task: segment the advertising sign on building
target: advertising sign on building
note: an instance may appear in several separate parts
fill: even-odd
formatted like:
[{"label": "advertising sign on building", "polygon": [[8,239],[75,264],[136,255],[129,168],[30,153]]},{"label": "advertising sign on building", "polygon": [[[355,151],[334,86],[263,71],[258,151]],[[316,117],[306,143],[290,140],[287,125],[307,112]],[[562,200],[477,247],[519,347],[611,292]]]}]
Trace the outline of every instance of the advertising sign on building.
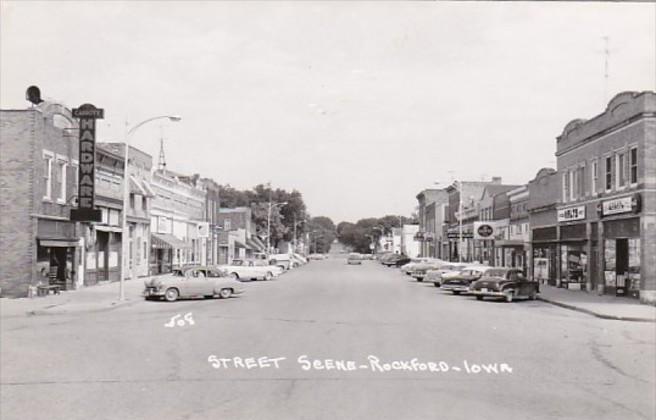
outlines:
[{"label": "advertising sign on building", "polygon": [[[448,232],[447,234],[447,238],[452,239],[456,239],[460,238],[460,233],[458,232]],[[473,238],[473,233],[464,231],[462,233],[462,239],[469,239]]]},{"label": "advertising sign on building", "polygon": [[499,233],[497,227],[496,223],[489,221],[481,221],[479,222],[474,222],[473,227],[474,225],[474,230],[473,234],[474,239],[484,240],[493,239]]},{"label": "advertising sign on building", "polygon": [[602,202],[602,213],[604,216],[638,211],[640,201],[639,199],[639,195],[635,194],[636,195],[622,197],[614,199],[608,200]]},{"label": "advertising sign on building", "polygon": [[558,222],[564,222],[580,220],[585,220],[585,206],[578,206],[576,207],[571,207],[563,209],[558,209]]},{"label": "advertising sign on building", "polygon": [[199,222],[197,227],[198,229],[198,237],[201,238],[208,238],[209,236],[209,223],[207,222]]},{"label": "advertising sign on building", "polygon": [[104,118],[104,110],[96,107],[90,104],[84,104],[72,110],[72,116],[79,119],[79,161],[78,194],[78,207],[71,210],[71,220],[78,221],[90,221],[101,222],[101,211],[94,206],[95,194],[95,120]]}]

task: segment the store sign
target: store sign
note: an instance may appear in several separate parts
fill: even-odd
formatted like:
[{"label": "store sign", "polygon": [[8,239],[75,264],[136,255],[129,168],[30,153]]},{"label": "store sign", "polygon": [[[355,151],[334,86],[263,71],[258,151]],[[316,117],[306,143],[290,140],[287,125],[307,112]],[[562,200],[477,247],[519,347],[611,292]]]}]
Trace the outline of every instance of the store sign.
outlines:
[{"label": "store sign", "polygon": [[603,201],[601,210],[603,216],[633,212],[638,213],[640,210],[640,194],[635,194],[631,196],[627,196],[610,200]]},{"label": "store sign", "polygon": [[[460,238],[460,236],[459,232],[451,232],[447,233],[447,238],[452,239],[456,239]],[[474,236],[472,232],[464,232],[463,230],[462,235],[462,239],[472,239]]]},{"label": "store sign", "polygon": [[200,238],[208,238],[209,236],[209,230],[210,232],[209,223],[207,222],[200,222],[197,226],[198,231],[198,235],[196,235]]},{"label": "store sign", "polygon": [[89,221],[101,222],[101,211],[94,206],[95,192],[95,120],[104,118],[104,110],[96,107],[90,104],[85,104],[77,108],[72,110],[73,117],[79,119],[79,161],[78,194],[78,209],[71,209],[71,220],[78,221]]},{"label": "store sign", "polygon": [[572,207],[558,210],[558,222],[565,222],[585,219],[585,206],[578,206],[576,207]]},{"label": "store sign", "polygon": [[496,224],[492,222],[474,222],[474,239],[485,240],[490,239],[494,239],[494,236],[498,234]]}]

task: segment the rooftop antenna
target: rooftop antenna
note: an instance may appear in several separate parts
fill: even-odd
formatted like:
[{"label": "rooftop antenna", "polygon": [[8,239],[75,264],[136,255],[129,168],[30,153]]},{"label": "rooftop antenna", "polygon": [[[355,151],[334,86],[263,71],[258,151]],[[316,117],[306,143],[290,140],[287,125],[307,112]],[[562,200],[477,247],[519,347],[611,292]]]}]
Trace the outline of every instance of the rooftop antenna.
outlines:
[{"label": "rooftop antenna", "polygon": [[163,133],[162,126],[160,126],[160,149],[158,163],[158,170],[165,171],[166,169],[166,163],[164,150]]}]

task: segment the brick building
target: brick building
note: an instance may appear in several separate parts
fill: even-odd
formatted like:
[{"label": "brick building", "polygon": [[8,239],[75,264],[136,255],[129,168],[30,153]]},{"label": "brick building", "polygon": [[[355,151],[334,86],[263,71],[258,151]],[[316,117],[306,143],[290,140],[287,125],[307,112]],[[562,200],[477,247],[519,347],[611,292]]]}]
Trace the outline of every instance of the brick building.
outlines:
[{"label": "brick building", "polygon": [[420,244],[420,256],[425,257],[433,257],[438,258],[441,253],[441,244],[443,240],[443,228],[445,209],[448,202],[448,195],[445,189],[425,189],[419,193],[416,197],[418,201],[418,209],[419,229],[417,237]]},{"label": "brick building", "polygon": [[609,103],[604,112],[588,120],[576,119],[567,124],[557,139],[557,165],[560,181],[560,202],[557,206],[558,216],[558,236],[560,259],[560,283],[569,287],[593,290],[611,295],[639,297],[642,302],[656,302],[656,92],[624,92],[615,96]]},{"label": "brick building", "polygon": [[77,122],[72,117],[69,109],[56,103],[44,102],[38,106],[21,110],[0,110],[0,206],[2,210],[0,221],[0,284],[3,296],[26,296],[29,285],[35,285],[41,282],[48,283],[50,276],[66,288],[73,288],[77,284],[79,274],[83,273],[83,256],[84,243],[79,236],[79,226],[69,220],[70,211],[77,192],[78,142]]},{"label": "brick building", "polygon": [[556,208],[559,198],[560,191],[558,173],[553,168],[542,168],[528,184],[529,196],[528,206],[530,231],[530,254],[529,274],[538,281],[552,285],[556,285],[556,281],[558,277],[559,259],[557,243],[557,217]]}]

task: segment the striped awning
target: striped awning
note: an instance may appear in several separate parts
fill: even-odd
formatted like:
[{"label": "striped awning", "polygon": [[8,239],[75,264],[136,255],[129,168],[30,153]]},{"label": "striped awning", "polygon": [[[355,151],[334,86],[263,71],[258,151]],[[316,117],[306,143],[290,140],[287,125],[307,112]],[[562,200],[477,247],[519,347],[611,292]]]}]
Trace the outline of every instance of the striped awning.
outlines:
[{"label": "striped awning", "polygon": [[155,249],[187,249],[191,248],[191,245],[181,240],[170,234],[152,233],[151,236],[151,247]]}]

